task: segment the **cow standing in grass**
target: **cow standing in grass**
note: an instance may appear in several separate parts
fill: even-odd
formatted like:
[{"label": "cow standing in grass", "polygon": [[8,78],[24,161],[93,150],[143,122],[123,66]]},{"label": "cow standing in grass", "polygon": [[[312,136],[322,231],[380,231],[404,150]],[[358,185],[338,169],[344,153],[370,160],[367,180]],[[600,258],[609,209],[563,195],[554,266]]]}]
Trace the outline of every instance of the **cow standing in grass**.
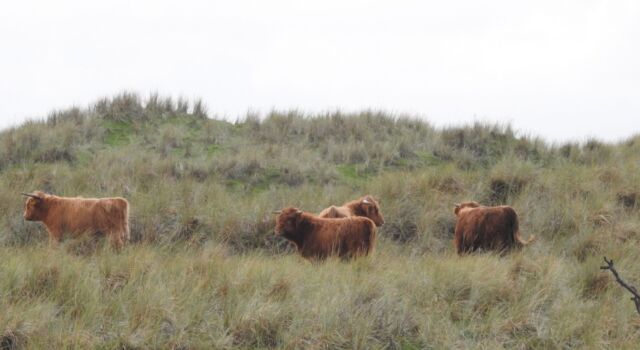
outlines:
[{"label": "cow standing in grass", "polygon": [[508,206],[489,207],[485,207],[476,202],[464,202],[455,206],[454,211],[458,219],[455,229],[454,245],[458,254],[461,254],[474,251],[481,249],[486,250],[493,250],[501,252],[505,252],[512,249],[518,249],[532,242],[536,236],[531,236],[526,242],[520,237],[519,228],[518,217],[514,209]]},{"label": "cow standing in grass", "polygon": [[371,195],[367,195],[359,199],[348,202],[339,207],[337,206],[331,206],[320,212],[319,217],[326,218],[340,218],[354,216],[359,216],[366,217],[372,220],[378,227],[383,225],[385,222],[378,203]]},{"label": "cow standing in grass", "polygon": [[377,229],[375,224],[372,220],[362,217],[334,218],[321,218],[310,213],[303,212],[296,208],[291,207],[281,210],[276,220],[275,233],[294,243],[302,257],[323,259],[334,254],[345,259],[358,256],[365,256],[373,252],[376,239]]},{"label": "cow standing in grass", "polygon": [[73,198],[50,195],[40,191],[22,194],[27,197],[24,210],[24,219],[28,221],[41,221],[48,231],[51,243],[55,245],[62,240],[63,235],[66,231],[76,237],[84,234],[104,234],[109,238],[114,248],[121,248],[129,239],[129,226],[128,222],[129,212],[129,204],[125,198],[83,198],[79,197]]}]

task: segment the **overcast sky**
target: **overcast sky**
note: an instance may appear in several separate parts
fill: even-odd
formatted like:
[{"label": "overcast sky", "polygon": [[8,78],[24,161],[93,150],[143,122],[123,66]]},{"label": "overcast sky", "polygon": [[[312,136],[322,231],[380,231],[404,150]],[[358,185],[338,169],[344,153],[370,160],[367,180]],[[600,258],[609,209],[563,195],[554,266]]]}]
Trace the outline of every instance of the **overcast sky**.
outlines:
[{"label": "overcast sky", "polygon": [[516,130],[552,141],[584,140],[590,136],[613,142],[640,132],[640,1],[631,0],[520,1],[225,1],[16,1],[4,3],[0,10],[0,128],[18,124],[28,118],[41,118],[53,109],[87,105],[98,98],[129,89],[146,96],[153,91],[172,96],[201,97],[214,115],[234,120],[249,110],[266,113],[272,109],[297,109],[308,112],[373,108],[423,117],[437,126],[459,125],[477,120],[510,122]]}]

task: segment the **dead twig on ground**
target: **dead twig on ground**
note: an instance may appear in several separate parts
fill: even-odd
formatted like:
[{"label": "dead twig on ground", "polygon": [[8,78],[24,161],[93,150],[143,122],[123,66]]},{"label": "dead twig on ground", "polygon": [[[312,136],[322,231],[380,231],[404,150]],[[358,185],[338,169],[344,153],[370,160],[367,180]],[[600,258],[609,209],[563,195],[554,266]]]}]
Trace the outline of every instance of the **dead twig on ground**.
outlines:
[{"label": "dead twig on ground", "polygon": [[633,294],[632,301],[634,301],[637,312],[640,314],[640,296],[637,291],[636,288],[628,284],[622,280],[618,273],[615,269],[613,260],[609,260],[604,256],[604,260],[607,265],[599,267],[603,270],[610,270],[615,277],[617,282]]}]

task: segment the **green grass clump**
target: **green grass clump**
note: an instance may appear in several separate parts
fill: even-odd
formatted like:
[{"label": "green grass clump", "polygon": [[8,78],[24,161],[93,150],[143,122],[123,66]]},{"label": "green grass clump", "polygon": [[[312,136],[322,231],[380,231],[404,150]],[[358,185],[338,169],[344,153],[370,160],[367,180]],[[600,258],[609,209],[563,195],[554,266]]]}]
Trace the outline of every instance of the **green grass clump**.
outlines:
[{"label": "green grass clump", "polygon": [[[627,295],[599,266],[603,254],[615,260],[617,268],[631,284],[640,285],[640,270],[633,261],[640,252],[640,144],[638,136],[615,145],[596,141],[551,145],[539,139],[520,135],[509,126],[484,124],[438,129],[421,120],[371,111],[309,115],[295,111],[250,115],[233,123],[208,118],[208,109],[199,101],[124,93],[100,100],[86,109],[75,107],[0,132],[0,317],[0,348],[178,348],[429,349],[452,348],[636,348],[639,340],[638,317]],[[368,193],[379,199],[386,222],[379,230],[375,255],[346,263],[334,259],[320,264],[300,259],[286,242],[273,236],[274,211],[290,205],[315,213],[332,204],[340,204]],[[89,237],[66,241],[57,249],[47,247],[47,235],[40,224],[23,221],[21,192],[38,189],[65,196],[125,196],[131,204],[131,244],[116,254],[102,240]],[[519,214],[522,235],[537,235],[534,245],[503,257],[484,253],[460,258],[453,253],[454,204],[466,200],[512,205]]]},{"label": "green grass clump", "polygon": [[107,133],[105,140],[105,143],[111,146],[121,146],[126,144],[129,140],[129,136],[133,131],[131,124],[123,121],[104,121],[104,128],[106,129]]}]

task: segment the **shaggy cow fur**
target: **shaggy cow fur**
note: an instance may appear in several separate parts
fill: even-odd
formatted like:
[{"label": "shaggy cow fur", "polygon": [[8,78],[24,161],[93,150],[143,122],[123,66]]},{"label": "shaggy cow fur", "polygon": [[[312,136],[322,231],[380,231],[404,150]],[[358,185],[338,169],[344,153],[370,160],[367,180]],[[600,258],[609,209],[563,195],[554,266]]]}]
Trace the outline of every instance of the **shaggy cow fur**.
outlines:
[{"label": "shaggy cow fur", "polygon": [[276,220],[275,233],[294,243],[302,256],[306,258],[314,258],[323,259],[331,255],[337,255],[342,258],[349,258],[369,254],[373,252],[376,239],[377,229],[373,221],[367,218],[361,217],[335,218],[321,218],[310,213],[303,212],[296,208],[291,207],[282,210]]},{"label": "shaggy cow fur", "polygon": [[455,229],[454,245],[458,254],[475,251],[480,249],[487,250],[495,250],[501,252],[505,252],[512,249],[517,249],[532,242],[536,237],[532,235],[526,242],[520,236],[518,218],[514,209],[508,206],[489,207],[485,207],[476,202],[465,202],[455,206],[454,211],[458,219]]},{"label": "shaggy cow fur", "polygon": [[378,202],[370,195],[365,196],[356,200],[348,202],[339,207],[333,206],[327,208],[320,212],[319,217],[326,218],[340,218],[354,216],[359,216],[366,217],[372,220],[378,227],[383,225],[385,221],[380,210]]},{"label": "shaggy cow fur", "polygon": [[24,219],[28,221],[41,221],[45,226],[49,234],[51,243],[55,245],[62,240],[64,232],[77,236],[84,234],[103,234],[109,237],[112,244],[115,248],[121,248],[129,239],[129,226],[128,222],[129,212],[129,204],[125,198],[78,198],[60,197],[39,191],[29,194],[22,194],[28,197],[25,203],[24,214]]}]

